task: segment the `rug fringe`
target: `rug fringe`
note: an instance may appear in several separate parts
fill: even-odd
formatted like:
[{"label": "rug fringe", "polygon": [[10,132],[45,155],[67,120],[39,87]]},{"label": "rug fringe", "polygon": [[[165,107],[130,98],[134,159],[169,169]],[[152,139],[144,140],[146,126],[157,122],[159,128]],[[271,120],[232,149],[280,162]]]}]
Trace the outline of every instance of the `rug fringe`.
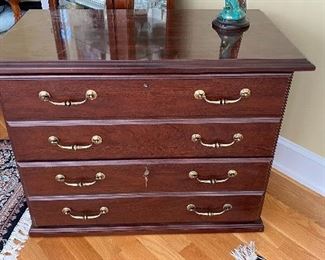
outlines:
[{"label": "rug fringe", "polygon": [[29,236],[28,236],[31,225],[31,219],[30,214],[28,209],[26,209],[18,223],[14,229],[8,240],[5,244],[1,253],[0,254],[0,260],[14,260],[18,257],[21,250],[24,246]]},{"label": "rug fringe", "polygon": [[232,251],[231,254],[236,260],[264,260],[266,259],[262,257],[258,255],[257,256],[255,243],[254,241],[250,241],[249,243],[245,245],[241,245],[237,248]]}]

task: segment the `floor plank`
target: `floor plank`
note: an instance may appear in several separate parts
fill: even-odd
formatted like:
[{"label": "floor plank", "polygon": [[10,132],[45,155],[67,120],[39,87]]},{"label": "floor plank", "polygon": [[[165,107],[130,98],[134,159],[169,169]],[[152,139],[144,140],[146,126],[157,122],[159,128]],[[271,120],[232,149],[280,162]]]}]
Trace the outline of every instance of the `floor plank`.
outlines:
[{"label": "floor plank", "polygon": [[185,258],[183,259],[194,260],[212,260],[212,258],[205,252],[195,244],[194,243],[190,243],[189,245],[180,251],[180,254]]},{"label": "floor plank", "polygon": [[91,236],[93,237],[86,237],[86,239],[90,245],[91,247],[95,248],[99,255],[104,256],[110,256],[112,260],[113,259],[115,260],[123,259],[121,256],[120,258],[121,248],[112,242],[112,238],[111,237],[95,236],[97,237]]},{"label": "floor plank", "polygon": [[319,225],[312,219],[289,207],[271,195],[267,195],[265,201],[265,206],[262,213],[262,217],[265,223],[265,232],[261,233],[208,234],[196,234],[121,236],[57,238],[30,238],[22,251],[19,259],[24,260],[36,260],[87,259],[98,260],[96,259],[120,260],[128,259],[132,260],[179,259],[197,260],[228,259],[234,259],[230,256],[230,252],[240,244],[248,242],[252,240],[255,241],[259,253],[268,259],[302,260],[311,259],[325,259],[325,229]]},{"label": "floor plank", "polygon": [[321,259],[325,259],[325,229],[317,224],[312,220],[293,210],[281,202],[270,196],[268,196],[265,202],[266,208],[265,206],[263,210],[264,218],[272,227],[280,232],[311,254],[318,251],[318,257]]},{"label": "floor plank", "polygon": [[8,139],[8,135],[6,125],[2,111],[1,107],[0,109],[0,140],[6,140]]},{"label": "floor plank", "polygon": [[138,236],[137,238],[143,246],[149,250],[157,259],[167,260],[172,259],[176,260],[180,260],[184,259],[177,251],[170,247],[170,246],[163,238],[158,235],[153,235],[149,236]]},{"label": "floor plank", "polygon": [[319,224],[323,227],[325,227],[325,216],[324,212],[325,206],[325,197],[321,196],[322,195],[316,193],[283,174],[276,170],[272,169],[267,190],[269,194],[285,203],[287,205],[295,209],[306,216],[312,218]]}]

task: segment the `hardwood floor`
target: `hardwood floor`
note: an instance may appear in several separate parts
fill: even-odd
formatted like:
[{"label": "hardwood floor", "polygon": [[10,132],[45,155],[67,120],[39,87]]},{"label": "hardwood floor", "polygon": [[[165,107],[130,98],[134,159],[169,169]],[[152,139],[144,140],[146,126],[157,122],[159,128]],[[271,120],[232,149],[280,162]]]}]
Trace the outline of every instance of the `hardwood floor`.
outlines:
[{"label": "hardwood floor", "polygon": [[1,108],[0,109],[0,140],[8,139],[8,135],[6,127],[6,125],[3,115]]},{"label": "hardwood floor", "polygon": [[155,259],[189,259],[198,260],[202,259],[206,260],[213,259],[233,259],[230,255],[230,251],[240,244],[254,240],[260,254],[270,260],[289,259],[299,260],[320,259],[325,259],[325,228],[317,224],[314,220],[291,208],[269,194],[266,196],[265,205],[262,215],[265,225],[265,233],[208,234],[164,235],[122,236],[92,237],[46,238],[30,238],[22,251],[19,259],[24,260],[45,260],[49,259],[58,260],[63,260],[67,259],[72,260],[84,260],[110,259],[114,260],[125,259],[135,260],[140,259],[144,259],[148,260]]},{"label": "hardwood floor", "polygon": [[307,217],[311,218],[318,224],[323,227],[325,227],[325,197],[322,196],[309,189],[274,169],[273,169],[270,176],[268,187],[268,191],[274,198],[278,199],[283,202],[287,205],[301,213]]}]

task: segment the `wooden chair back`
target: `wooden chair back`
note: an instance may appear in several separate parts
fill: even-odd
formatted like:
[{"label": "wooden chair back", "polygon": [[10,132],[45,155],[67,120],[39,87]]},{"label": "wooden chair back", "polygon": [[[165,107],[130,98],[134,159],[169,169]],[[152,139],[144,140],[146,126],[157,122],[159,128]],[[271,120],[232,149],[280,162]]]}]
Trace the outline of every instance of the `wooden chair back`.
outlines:
[{"label": "wooden chair back", "polygon": [[134,0],[107,0],[107,8],[110,9],[133,9],[134,7]]}]

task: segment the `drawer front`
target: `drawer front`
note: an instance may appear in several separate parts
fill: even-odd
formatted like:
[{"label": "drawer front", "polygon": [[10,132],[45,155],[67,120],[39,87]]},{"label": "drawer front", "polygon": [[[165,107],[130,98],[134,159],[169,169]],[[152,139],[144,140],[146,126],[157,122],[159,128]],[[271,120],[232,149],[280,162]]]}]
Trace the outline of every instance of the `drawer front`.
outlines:
[{"label": "drawer front", "polygon": [[[18,161],[63,160],[123,159],[150,158],[173,158],[218,157],[272,157],[280,123],[269,123],[237,123],[245,120],[233,121],[226,123],[214,118],[209,121],[205,120],[164,121],[136,122],[129,121],[117,125],[115,121],[105,121],[99,126],[96,121],[94,125],[56,126],[18,127],[22,122],[11,122],[9,131]],[[204,145],[217,144],[221,148],[212,148]],[[89,147],[78,151],[64,149],[73,148],[79,149]],[[44,122],[51,124],[56,124],[56,122]],[[101,139],[102,143],[94,144]],[[53,143],[48,142],[50,136]],[[222,147],[224,144],[229,147]],[[65,146],[60,148],[58,145]]]},{"label": "drawer front", "polygon": [[[112,78],[105,80],[99,80],[79,79],[69,80],[65,78],[57,79],[51,79],[0,81],[0,87],[3,105],[7,120],[47,120],[80,119],[133,118],[156,118],[213,117],[232,117],[251,116],[280,117],[284,107],[289,75],[285,74],[275,75],[220,76],[216,77],[208,76],[196,76],[180,79],[170,76],[164,77],[160,76],[150,77],[130,77],[130,79]],[[44,90],[50,94],[50,100],[57,102],[72,101],[84,101],[87,90],[95,90],[97,98],[75,106],[59,106],[40,100],[39,93]],[[248,98],[243,98],[236,103],[224,105],[209,104],[202,99],[196,99],[193,94],[198,90],[203,90],[207,99],[214,101],[223,99],[232,100],[238,99],[242,89],[249,89],[251,94]]]},{"label": "drawer front", "polygon": [[[34,201],[30,201],[29,206],[34,219],[33,225],[36,227],[55,226],[74,226],[136,224],[150,224],[175,223],[218,222],[222,223],[253,222],[259,219],[262,203],[262,196],[239,196],[217,197],[213,196],[179,197],[173,196],[171,197],[135,198],[99,199],[74,200]],[[208,212],[220,214],[215,216],[210,216],[197,215],[200,213],[210,213]],[[95,219],[82,220],[71,217],[87,216]],[[187,207],[194,204],[195,208],[191,207]],[[62,209],[66,209],[65,214]],[[227,204],[232,206],[230,208]]]},{"label": "drawer front", "polygon": [[271,159],[253,159],[247,158],[243,159],[196,159],[186,160],[182,159],[125,161],[93,161],[73,162],[19,163],[19,170],[24,184],[25,190],[27,196],[39,196],[83,194],[125,193],[168,192],[221,191],[264,191],[269,174],[270,164]]}]

